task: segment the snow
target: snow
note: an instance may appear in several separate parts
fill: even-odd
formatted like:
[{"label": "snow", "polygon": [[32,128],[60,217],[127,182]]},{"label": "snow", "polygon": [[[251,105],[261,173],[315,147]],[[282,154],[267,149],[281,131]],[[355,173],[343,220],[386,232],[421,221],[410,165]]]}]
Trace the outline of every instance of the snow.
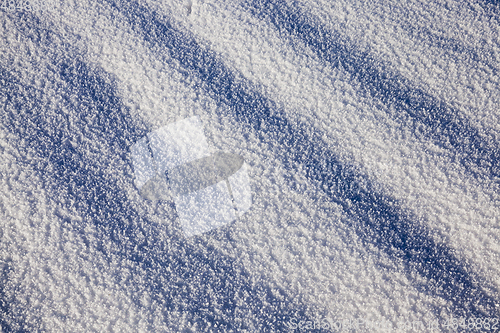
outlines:
[{"label": "snow", "polygon": [[[33,9],[1,9],[0,42],[0,324],[2,331],[108,332],[300,331],[339,331],[333,323],[343,323],[343,331],[425,331],[437,322],[437,331],[468,330],[449,326],[449,319],[500,319],[499,91],[500,7],[492,1],[332,1],[147,1],[139,2],[92,1],[50,2]],[[246,163],[231,179],[182,198],[161,192],[154,201],[143,197],[139,189],[155,174],[150,156],[166,168],[217,152],[239,155]],[[189,143],[200,149],[178,162],[174,145],[184,146]],[[185,224],[201,214],[210,227]],[[153,142],[149,150],[144,138]]]}]

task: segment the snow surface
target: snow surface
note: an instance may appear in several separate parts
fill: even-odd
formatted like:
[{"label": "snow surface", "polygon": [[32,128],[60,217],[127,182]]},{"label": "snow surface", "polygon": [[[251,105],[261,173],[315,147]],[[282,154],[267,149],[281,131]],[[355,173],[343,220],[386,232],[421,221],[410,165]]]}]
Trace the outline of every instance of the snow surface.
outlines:
[{"label": "snow surface", "polygon": [[[311,1],[272,0],[204,1],[40,1],[31,8],[1,8],[0,13],[0,321],[2,332],[279,332],[286,331],[425,332],[437,321],[436,331],[467,331],[471,328],[446,326],[448,319],[500,319],[500,5],[493,0]],[[236,221],[198,236],[184,237],[174,200],[146,201],[136,189],[131,148],[135,143],[166,125],[195,116],[202,122],[209,149],[243,156],[252,186],[252,206]],[[312,327],[312,323],[341,323],[343,327]]]}]

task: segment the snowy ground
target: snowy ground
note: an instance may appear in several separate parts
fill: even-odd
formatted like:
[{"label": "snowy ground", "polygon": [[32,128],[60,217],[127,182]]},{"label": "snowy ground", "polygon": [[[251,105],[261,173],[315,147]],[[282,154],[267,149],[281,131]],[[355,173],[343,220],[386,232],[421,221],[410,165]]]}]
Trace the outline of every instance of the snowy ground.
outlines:
[{"label": "snowy ground", "polygon": [[[62,2],[51,0],[30,8],[15,8],[2,1],[0,28],[0,316],[1,332],[306,332],[413,332],[500,331],[500,5],[495,1],[413,0],[333,1],[243,0],[228,2],[214,0],[117,2],[103,1]],[[194,237],[184,237],[172,199],[153,203],[142,198],[135,186],[129,147],[150,131],[194,115],[201,118],[211,149],[241,155],[249,166],[253,203],[249,211],[231,224]]]}]

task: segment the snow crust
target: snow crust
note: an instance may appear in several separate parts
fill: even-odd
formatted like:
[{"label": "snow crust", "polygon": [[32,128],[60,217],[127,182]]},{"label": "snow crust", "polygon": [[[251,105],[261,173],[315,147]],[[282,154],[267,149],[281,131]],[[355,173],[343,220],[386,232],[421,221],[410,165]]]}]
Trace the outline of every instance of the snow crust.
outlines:
[{"label": "snow crust", "polygon": [[[35,8],[0,8],[0,278],[0,326],[3,332],[137,332],[426,331],[437,322],[436,331],[466,331],[465,327],[450,327],[450,319],[500,319],[500,66],[500,7],[493,1],[326,1],[251,0],[239,1],[146,1],[136,2],[105,1],[49,2]],[[133,159],[146,151],[145,136],[152,142],[153,156],[165,156],[194,137],[195,155],[173,153],[182,163],[220,151],[240,155],[245,162],[241,172],[229,178],[237,211],[228,205],[230,193],[224,181],[204,190],[198,198],[174,198],[163,192],[159,201],[145,200],[139,190],[154,173],[151,160]],[[207,228],[201,230],[181,224],[192,202],[206,210]],[[166,170],[172,158],[155,161]]]}]

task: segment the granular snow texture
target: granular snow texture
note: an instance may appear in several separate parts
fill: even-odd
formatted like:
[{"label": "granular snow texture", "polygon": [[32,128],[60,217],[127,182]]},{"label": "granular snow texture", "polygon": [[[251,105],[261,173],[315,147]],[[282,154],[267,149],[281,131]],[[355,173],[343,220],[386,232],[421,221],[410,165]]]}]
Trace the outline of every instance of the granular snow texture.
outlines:
[{"label": "granular snow texture", "polygon": [[[2,1],[0,16],[0,332],[419,332],[500,332],[500,4],[490,0],[371,0],[303,0],[77,1],[41,0],[31,3]],[[130,147],[154,130],[195,115],[201,120],[210,149],[243,156],[251,183],[252,206],[235,221],[191,238],[184,235],[173,198],[156,201],[144,199],[136,188]]]}]

